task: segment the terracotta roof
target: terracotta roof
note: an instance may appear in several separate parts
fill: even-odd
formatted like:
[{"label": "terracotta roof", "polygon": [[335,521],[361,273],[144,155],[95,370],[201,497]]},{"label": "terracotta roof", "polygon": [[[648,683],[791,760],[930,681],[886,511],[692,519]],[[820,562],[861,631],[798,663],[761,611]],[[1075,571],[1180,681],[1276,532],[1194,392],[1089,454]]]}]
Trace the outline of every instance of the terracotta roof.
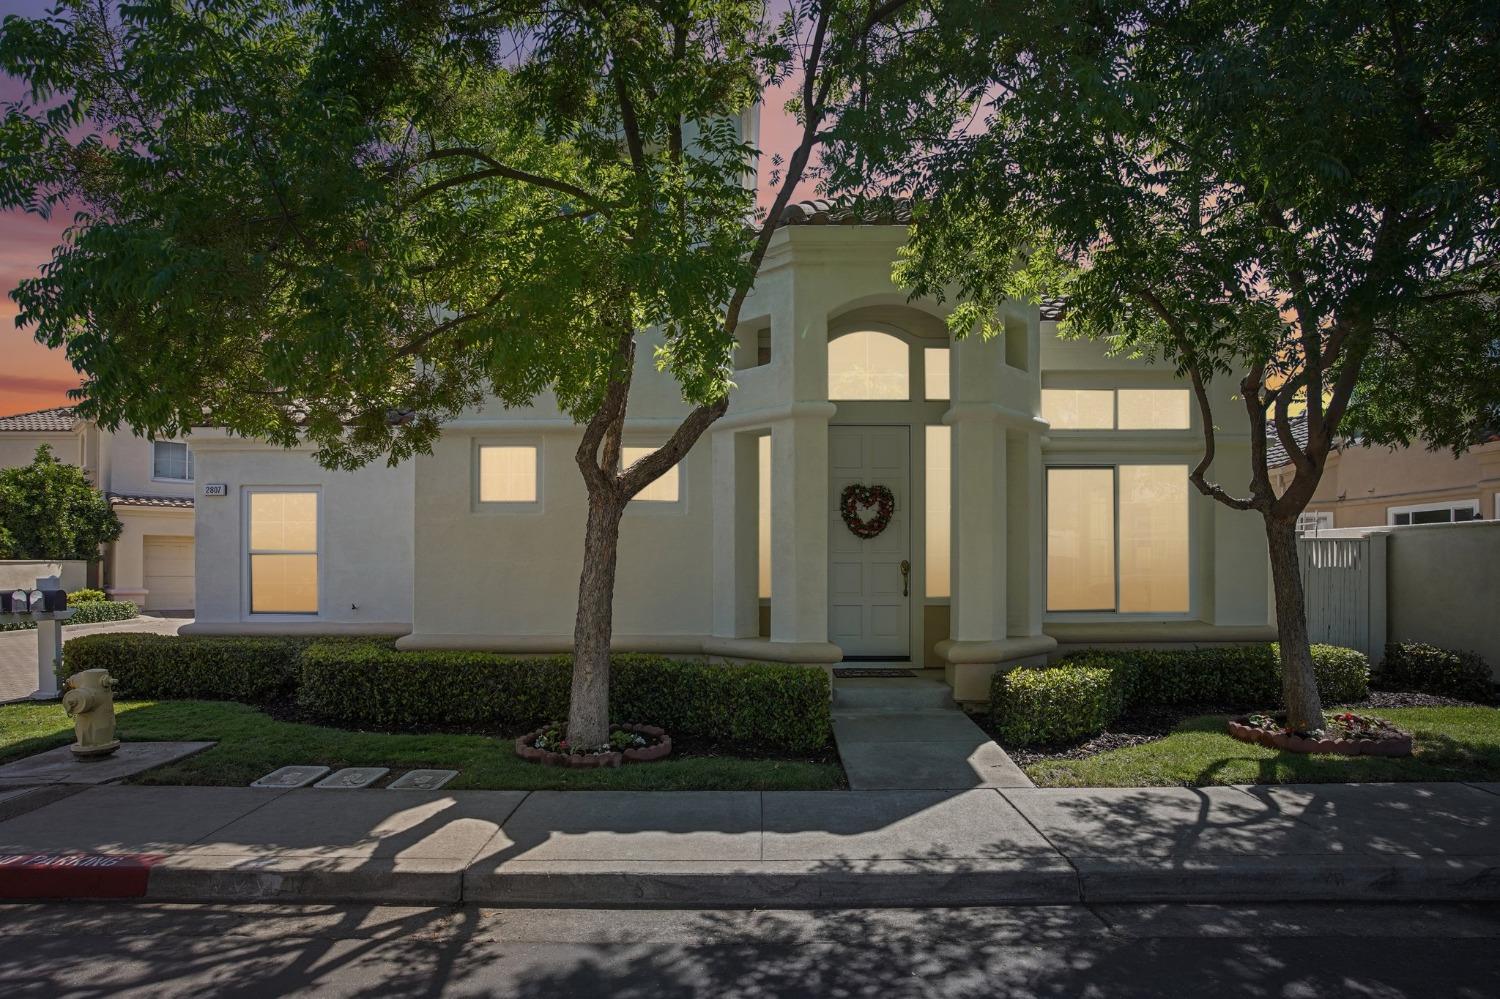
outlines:
[{"label": "terracotta roof", "polygon": [[194,508],[194,501],[192,497],[175,496],[153,496],[110,493],[106,495],[108,502],[113,506],[151,507],[156,508],[190,509]]},{"label": "terracotta roof", "polygon": [[[1267,468],[1274,468],[1290,463],[1291,459],[1287,451],[1283,447],[1273,422],[1268,421],[1266,429],[1267,439]],[[1300,448],[1305,448],[1308,440],[1308,431],[1305,413],[1290,418],[1289,423],[1293,439]]]},{"label": "terracotta roof", "polygon": [[8,416],[0,417],[0,432],[68,432],[74,429],[76,418],[71,407],[58,407]]},{"label": "terracotta roof", "polygon": [[808,225],[907,225],[911,222],[911,202],[906,199],[865,202],[852,205],[837,204],[823,199],[812,199],[790,203],[783,210],[777,226]]}]

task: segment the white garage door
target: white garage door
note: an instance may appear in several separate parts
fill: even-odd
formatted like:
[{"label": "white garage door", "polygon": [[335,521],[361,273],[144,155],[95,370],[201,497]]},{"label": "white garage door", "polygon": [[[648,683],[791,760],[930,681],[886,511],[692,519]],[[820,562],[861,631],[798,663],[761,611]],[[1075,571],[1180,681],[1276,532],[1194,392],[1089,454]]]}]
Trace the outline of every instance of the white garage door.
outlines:
[{"label": "white garage door", "polygon": [[194,542],[192,538],[146,536],[144,540],[144,584],[147,591],[144,607],[151,610],[185,610],[194,608]]}]

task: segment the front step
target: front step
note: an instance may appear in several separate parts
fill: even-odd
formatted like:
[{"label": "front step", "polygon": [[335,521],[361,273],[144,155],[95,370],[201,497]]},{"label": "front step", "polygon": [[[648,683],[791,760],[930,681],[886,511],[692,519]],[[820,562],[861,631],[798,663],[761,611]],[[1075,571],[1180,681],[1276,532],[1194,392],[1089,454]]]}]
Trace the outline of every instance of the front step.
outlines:
[{"label": "front step", "polygon": [[860,677],[845,679],[835,678],[833,688],[833,708],[837,710],[882,711],[897,713],[930,709],[955,708],[951,687],[939,680],[913,677],[887,678]]}]

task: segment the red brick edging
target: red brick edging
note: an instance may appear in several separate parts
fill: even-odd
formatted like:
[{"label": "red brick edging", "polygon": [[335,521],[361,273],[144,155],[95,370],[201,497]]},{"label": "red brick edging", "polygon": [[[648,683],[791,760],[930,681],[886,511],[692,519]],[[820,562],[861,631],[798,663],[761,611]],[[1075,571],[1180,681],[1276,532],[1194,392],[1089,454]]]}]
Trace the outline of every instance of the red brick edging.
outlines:
[{"label": "red brick edging", "polygon": [[1392,757],[1410,756],[1413,748],[1412,737],[1406,734],[1376,739],[1350,739],[1330,738],[1310,739],[1290,732],[1275,732],[1247,724],[1241,719],[1231,719],[1227,725],[1229,734],[1240,741],[1262,745],[1268,748],[1304,753],[1328,753],[1352,756],[1358,755]]},{"label": "red brick edging", "polygon": [[672,752],[672,740],[662,728],[648,725],[622,724],[613,727],[660,741],[648,746],[600,754],[584,755],[565,754],[539,749],[532,744],[550,725],[518,737],[515,741],[516,754],[523,759],[547,765],[580,768],[618,767],[627,762],[651,762],[665,758]]}]

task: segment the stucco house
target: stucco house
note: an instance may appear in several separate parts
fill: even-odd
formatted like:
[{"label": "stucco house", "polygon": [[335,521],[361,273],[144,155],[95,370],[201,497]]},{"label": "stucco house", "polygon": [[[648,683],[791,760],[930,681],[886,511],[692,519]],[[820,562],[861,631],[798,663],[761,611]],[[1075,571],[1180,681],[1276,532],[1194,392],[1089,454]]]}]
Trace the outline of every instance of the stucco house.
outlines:
[{"label": "stucco house", "polygon": [[[1304,534],[1333,529],[1468,522],[1478,520],[1500,520],[1500,433],[1488,433],[1460,457],[1423,447],[1391,448],[1362,446],[1356,441],[1347,441],[1330,451],[1323,477],[1298,523]],[[1295,473],[1288,455],[1273,432],[1268,435],[1268,462],[1277,492],[1283,491]],[[1301,414],[1290,422],[1293,438],[1299,445],[1306,443],[1306,418]]]},{"label": "stucco house", "polygon": [[186,441],[152,441],[125,430],[112,433],[76,416],[71,408],[61,407],[0,418],[0,468],[30,464],[39,445],[50,444],[54,458],[80,467],[105,494],[124,528],[120,539],[108,546],[91,582],[104,587],[114,599],[133,601],[151,611],[185,611],[194,608],[194,536],[193,497],[194,457]]},{"label": "stucco house", "polygon": [[[1109,357],[1097,343],[1064,341],[1035,305],[1005,304],[1002,337],[951,339],[943,321],[951,305],[909,296],[891,281],[891,266],[907,235],[901,220],[865,221],[805,202],[787,211],[744,309],[730,408],[679,466],[633,501],[623,524],[613,636],[618,649],[807,663],[858,662],[942,667],[960,699],[982,699],[996,663],[1036,662],[1080,644],[1250,641],[1274,638],[1263,533],[1258,517],[1229,510],[1191,491],[1186,474],[1203,447],[1188,389],[1168,368]],[[326,472],[309,455],[205,429],[193,433],[197,478],[197,632],[379,632],[399,634],[402,647],[566,651],[571,643],[586,494],[572,457],[581,431],[545,396],[523,410],[488,404],[449,423],[432,453],[395,467]],[[688,410],[672,380],[654,370],[648,332],[631,397],[625,458],[660,445]],[[841,497],[853,485],[886,487],[893,502],[888,522],[875,537],[859,538],[840,514]],[[1217,453],[1232,482],[1247,465],[1248,434],[1226,379]],[[858,524],[880,519],[876,507],[855,505]]]}]

